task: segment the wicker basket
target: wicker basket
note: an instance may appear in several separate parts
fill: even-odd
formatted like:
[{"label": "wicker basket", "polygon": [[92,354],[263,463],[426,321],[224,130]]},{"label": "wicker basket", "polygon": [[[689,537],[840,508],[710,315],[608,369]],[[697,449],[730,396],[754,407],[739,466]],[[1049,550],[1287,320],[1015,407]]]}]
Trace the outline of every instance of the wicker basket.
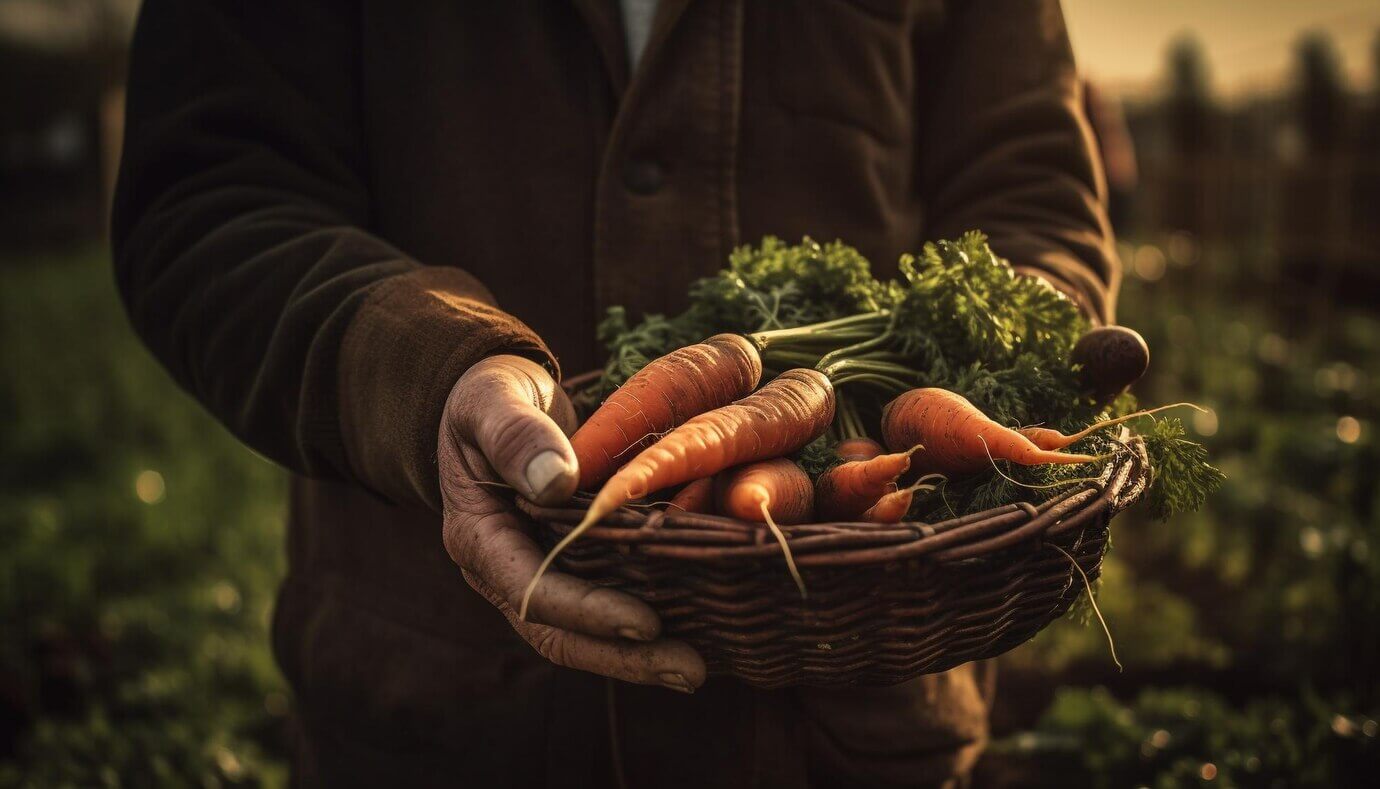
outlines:
[{"label": "wicker basket", "polygon": [[[1109,520],[1141,495],[1149,478],[1143,444],[1131,439],[1127,452],[1111,463],[1100,479],[1075,485],[1040,505],[1010,505],[935,524],[822,523],[782,527],[808,586],[809,598],[802,600],[785,567],[780,547],[763,525],[723,517],[628,508],[613,513],[569,547],[556,562],[565,572],[630,593],[648,602],[661,615],[665,633],[688,642],[703,654],[711,673],[731,675],[755,686],[891,684],[1003,653],[1024,642],[1063,614],[1085,587],[1070,558],[1091,578],[1097,577],[1107,544]],[[522,500],[521,507],[540,524],[540,536],[548,549],[580,520],[583,510],[542,508]]]}]

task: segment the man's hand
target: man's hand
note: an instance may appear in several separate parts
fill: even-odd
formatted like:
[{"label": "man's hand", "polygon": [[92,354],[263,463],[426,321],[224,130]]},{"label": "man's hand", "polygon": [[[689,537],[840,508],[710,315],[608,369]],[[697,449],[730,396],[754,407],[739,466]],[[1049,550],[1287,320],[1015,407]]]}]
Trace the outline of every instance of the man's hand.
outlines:
[{"label": "man's hand", "polygon": [[552,571],[545,574],[532,595],[526,622],[515,613],[543,555],[527,533],[529,525],[494,483],[505,482],[536,503],[554,505],[567,501],[576,488],[579,468],[566,435],[575,428],[575,413],[564,392],[541,366],[522,357],[499,355],[478,362],[456,384],[448,398],[439,433],[438,464],[444,508],[444,543],[469,584],[503,613],[518,634],[544,657],[559,665],[642,684],[659,684],[688,694],[704,682],[706,671],[702,658],[683,642],[660,640],[660,622],[651,608],[637,598]]}]

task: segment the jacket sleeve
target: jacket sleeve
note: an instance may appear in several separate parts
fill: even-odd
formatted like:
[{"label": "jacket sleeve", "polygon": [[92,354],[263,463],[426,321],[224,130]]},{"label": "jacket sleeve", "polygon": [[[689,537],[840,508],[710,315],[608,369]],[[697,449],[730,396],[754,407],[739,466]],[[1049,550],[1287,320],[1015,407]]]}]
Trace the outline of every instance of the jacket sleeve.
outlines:
[{"label": "jacket sleeve", "polygon": [[1120,271],[1106,209],[1105,186],[1100,159],[1081,101],[1081,89],[1058,0],[970,0],[946,3],[948,17],[941,36],[926,47],[925,69],[936,76],[929,83],[920,177],[929,211],[929,237],[954,237],[973,228],[987,232],[992,248],[1024,272],[1040,275],[1078,299],[1095,320],[1113,321]]},{"label": "jacket sleeve", "polygon": [[517,352],[554,362],[540,340],[521,322],[497,309],[485,287],[461,269],[424,266],[369,231],[370,208],[360,110],[357,14],[350,3],[327,0],[251,4],[230,0],[147,0],[143,6],[131,53],[124,151],[112,218],[117,283],[135,329],[172,375],[234,433],[258,451],[302,474],[354,481],[396,501],[439,506],[434,447],[442,408],[451,385],[470,364],[491,352]]}]

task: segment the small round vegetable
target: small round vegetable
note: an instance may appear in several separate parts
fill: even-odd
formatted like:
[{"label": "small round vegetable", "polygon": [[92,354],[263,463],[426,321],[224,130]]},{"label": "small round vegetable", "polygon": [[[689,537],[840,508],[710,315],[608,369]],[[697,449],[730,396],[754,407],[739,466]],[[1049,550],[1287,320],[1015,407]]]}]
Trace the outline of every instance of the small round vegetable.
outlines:
[{"label": "small round vegetable", "polygon": [[1148,345],[1140,334],[1125,326],[1106,326],[1093,329],[1084,334],[1075,345],[1070,356],[1072,362],[1082,365],[1083,380],[1099,400],[1109,399],[1124,390],[1140,378],[1148,369],[1150,358]]}]

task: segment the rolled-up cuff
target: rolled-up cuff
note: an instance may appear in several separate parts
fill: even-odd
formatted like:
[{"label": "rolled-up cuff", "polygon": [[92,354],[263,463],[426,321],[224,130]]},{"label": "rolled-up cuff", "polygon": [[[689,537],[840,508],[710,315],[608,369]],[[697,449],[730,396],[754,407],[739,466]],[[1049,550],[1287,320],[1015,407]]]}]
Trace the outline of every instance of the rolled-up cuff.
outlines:
[{"label": "rolled-up cuff", "polygon": [[424,267],[383,282],[360,305],[342,339],[339,363],[339,415],[346,458],[353,475],[367,487],[397,502],[419,502],[440,511],[436,461],[437,436],[445,402],[457,379],[476,361],[497,353],[515,353],[543,362],[559,377],[555,358],[533,331],[516,318],[496,308],[486,288],[462,270],[443,267]]}]

